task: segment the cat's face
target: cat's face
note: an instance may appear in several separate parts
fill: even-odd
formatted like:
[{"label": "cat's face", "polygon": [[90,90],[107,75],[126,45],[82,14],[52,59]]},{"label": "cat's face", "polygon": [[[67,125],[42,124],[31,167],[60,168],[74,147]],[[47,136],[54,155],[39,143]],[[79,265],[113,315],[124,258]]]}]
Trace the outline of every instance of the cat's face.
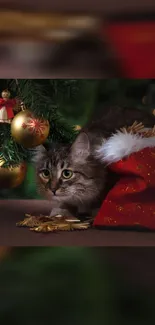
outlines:
[{"label": "cat's face", "polygon": [[[36,167],[37,181],[38,189],[41,195],[51,200],[64,202],[75,205],[84,203],[89,202],[97,198],[101,189],[104,184],[104,178],[101,179],[99,171],[94,161],[95,160],[90,159],[90,147],[88,138],[86,134],[80,134],[74,143],[71,147],[66,146],[60,147],[54,147],[50,150],[46,151],[42,146],[40,152],[36,156]],[[104,175],[104,169],[102,173]]]}]

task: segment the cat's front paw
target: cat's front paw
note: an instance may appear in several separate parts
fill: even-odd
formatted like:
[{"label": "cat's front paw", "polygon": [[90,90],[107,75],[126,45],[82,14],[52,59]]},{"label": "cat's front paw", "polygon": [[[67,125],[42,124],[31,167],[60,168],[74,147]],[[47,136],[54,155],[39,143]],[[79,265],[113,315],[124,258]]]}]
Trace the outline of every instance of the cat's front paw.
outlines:
[{"label": "cat's front paw", "polygon": [[56,218],[61,217],[67,219],[71,219],[76,220],[77,218],[72,215],[71,212],[66,209],[57,208],[53,208],[50,214],[50,216],[52,219],[56,217]]}]

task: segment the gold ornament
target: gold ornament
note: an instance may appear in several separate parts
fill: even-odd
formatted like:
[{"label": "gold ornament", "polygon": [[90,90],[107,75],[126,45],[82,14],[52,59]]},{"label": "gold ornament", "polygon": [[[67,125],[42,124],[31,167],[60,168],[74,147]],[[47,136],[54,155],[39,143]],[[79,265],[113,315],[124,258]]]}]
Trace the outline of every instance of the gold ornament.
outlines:
[{"label": "gold ornament", "polygon": [[0,167],[4,165],[5,161],[6,160],[0,159]]},{"label": "gold ornament", "polygon": [[2,167],[5,162],[4,160],[1,160],[0,165],[0,188],[14,188],[20,185],[23,181],[26,175],[26,169],[27,171],[26,164],[24,163],[22,163],[16,166],[4,167]]},{"label": "gold ornament", "polygon": [[31,230],[37,232],[47,232],[66,231],[81,230],[85,230],[89,228],[90,226],[90,222],[82,222],[78,219],[74,218],[73,219],[69,219],[60,215],[54,216],[56,217],[42,216],[38,216],[26,215],[26,217],[24,220],[17,223],[16,226],[23,227],[27,227]]},{"label": "gold ornament", "polygon": [[32,148],[44,143],[44,142],[48,136],[50,127],[48,121],[34,117],[33,113],[28,110],[24,110],[20,112],[13,118],[11,125],[11,133],[14,140],[19,144],[26,148]]},{"label": "gold ornament", "polygon": [[121,132],[126,133],[136,134],[140,133],[143,137],[149,138],[150,137],[154,137],[155,135],[155,125],[153,128],[146,130],[145,131],[145,127],[142,122],[138,123],[136,120],[132,125],[128,127],[124,127],[120,129]]},{"label": "gold ornament", "polygon": [[139,124],[136,120],[131,126],[121,128],[120,130],[124,133],[129,133],[136,134],[144,129],[144,127],[143,123],[140,122]]},{"label": "gold ornament", "polygon": [[79,125],[75,125],[74,128],[75,131],[79,131],[83,128]]}]

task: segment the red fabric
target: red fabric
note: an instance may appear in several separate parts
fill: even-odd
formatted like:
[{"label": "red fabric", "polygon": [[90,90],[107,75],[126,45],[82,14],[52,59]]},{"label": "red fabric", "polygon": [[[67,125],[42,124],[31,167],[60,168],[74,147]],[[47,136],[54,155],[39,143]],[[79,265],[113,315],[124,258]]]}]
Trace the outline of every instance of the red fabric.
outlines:
[{"label": "red fabric", "polygon": [[109,168],[113,171],[120,175],[120,179],[113,188],[109,192],[100,209],[99,212],[94,221],[94,226],[130,226],[139,225],[150,229],[155,230],[155,148],[145,148],[143,150],[133,154],[128,158],[120,161],[116,163],[111,164]]},{"label": "red fabric", "polygon": [[13,108],[14,108],[17,102],[16,103],[16,99],[11,99],[5,100],[2,98],[0,98],[0,110],[2,107],[6,107],[8,118],[8,119],[12,119],[14,116]]},{"label": "red fabric", "polygon": [[[112,45],[114,49],[116,54],[120,60],[120,63],[124,72],[124,77],[133,78],[154,78],[155,74],[155,22],[116,22],[108,25],[106,30],[107,36]],[[102,34],[105,38],[105,25],[103,28]]]}]

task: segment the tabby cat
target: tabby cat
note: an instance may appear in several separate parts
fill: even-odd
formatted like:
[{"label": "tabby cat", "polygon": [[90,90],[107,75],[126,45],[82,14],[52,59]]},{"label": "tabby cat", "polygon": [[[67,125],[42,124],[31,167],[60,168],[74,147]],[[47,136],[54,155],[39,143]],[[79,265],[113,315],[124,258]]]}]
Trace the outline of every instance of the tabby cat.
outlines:
[{"label": "tabby cat", "polygon": [[52,210],[51,211],[51,217],[59,214],[70,217],[80,217],[84,216],[93,217],[99,208],[107,192],[114,184],[118,178],[118,176],[110,174],[104,164],[96,158],[95,153],[96,148],[117,129],[123,126],[129,126],[136,120],[144,123],[146,127],[152,127],[155,123],[155,118],[141,111],[117,107],[104,109],[104,116],[82,129],[72,145],[64,145],[52,144],[48,150],[43,146],[38,147],[34,158],[37,180],[37,186],[40,194],[51,201]]}]

